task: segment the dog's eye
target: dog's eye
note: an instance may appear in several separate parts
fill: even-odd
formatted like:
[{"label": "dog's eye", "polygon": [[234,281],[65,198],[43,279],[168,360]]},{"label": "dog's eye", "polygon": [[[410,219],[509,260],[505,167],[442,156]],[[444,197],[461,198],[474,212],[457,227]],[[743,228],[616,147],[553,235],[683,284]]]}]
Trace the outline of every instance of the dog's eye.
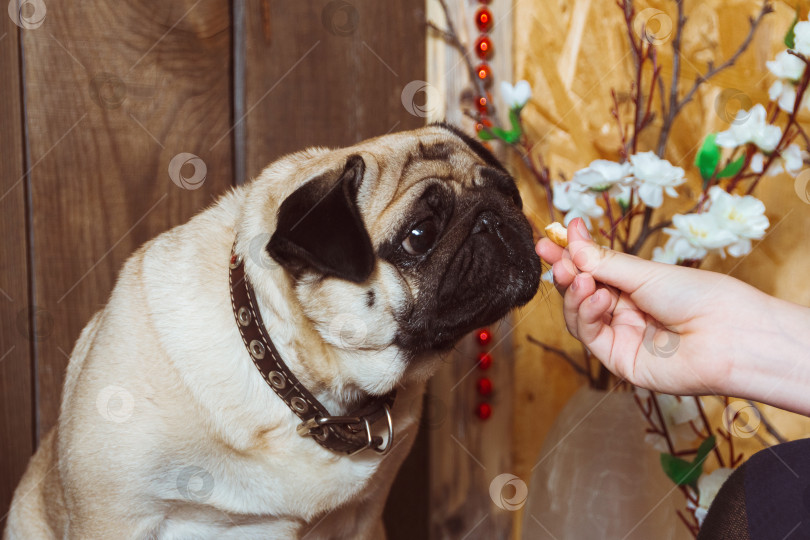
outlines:
[{"label": "dog's eye", "polygon": [[436,241],[438,234],[438,228],[433,220],[424,220],[411,229],[407,237],[403,240],[402,245],[405,251],[411,255],[421,255],[429,251]]}]

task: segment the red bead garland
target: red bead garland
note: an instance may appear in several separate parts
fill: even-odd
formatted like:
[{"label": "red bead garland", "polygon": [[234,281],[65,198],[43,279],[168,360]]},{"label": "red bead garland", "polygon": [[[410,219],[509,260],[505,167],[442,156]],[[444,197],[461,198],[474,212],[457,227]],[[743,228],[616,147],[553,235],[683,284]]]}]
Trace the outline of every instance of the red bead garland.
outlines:
[{"label": "red bead garland", "polygon": [[493,25],[493,21],[491,11],[485,7],[481,7],[475,14],[475,19],[476,25],[479,31],[483,33],[490,31]]},{"label": "red bead garland", "polygon": [[476,414],[480,420],[484,420],[488,419],[492,413],[492,408],[489,403],[483,402],[476,407]]},{"label": "red bead garland", "polygon": [[[474,44],[474,51],[477,57],[484,62],[475,67],[475,75],[486,89],[491,87],[493,81],[490,66],[485,62],[493,56],[494,50],[493,42],[487,34],[491,31],[494,25],[494,21],[492,13],[487,6],[491,0],[478,0],[482,6],[475,12],[475,24],[478,30],[483,35],[479,35]],[[476,97],[476,104],[478,115],[478,121],[476,125],[476,131],[479,132],[487,125],[487,117],[489,113],[489,97],[480,95]]]},{"label": "red bead garland", "polygon": [[[487,328],[481,328],[475,333],[475,338],[480,348],[477,358],[477,366],[480,370],[485,371],[491,368],[493,362],[493,358],[487,347],[492,340],[492,332]],[[482,375],[476,380],[476,389],[478,394],[487,400],[493,392],[494,386],[492,381],[489,377]],[[476,407],[475,412],[478,418],[482,420],[488,419],[492,413],[492,405],[487,401],[482,401]]]},{"label": "red bead garland", "polygon": [[489,330],[485,328],[478,330],[477,337],[478,343],[482,346],[486,345],[490,342],[492,338],[491,334]]},{"label": "red bead garland", "polygon": [[[482,6],[475,12],[475,24],[478,30],[483,35],[479,35],[474,44],[474,51],[477,57],[482,61],[475,69],[475,75],[486,90],[491,87],[493,80],[491,69],[486,61],[492,58],[494,51],[494,46],[491,38],[487,35],[493,27],[494,23],[492,12],[486,7],[492,0],[478,0]],[[486,349],[492,340],[492,334],[488,328],[481,328],[476,333],[475,338],[481,349],[477,357],[477,367],[483,371],[489,370],[493,362],[492,354]],[[475,98],[475,104],[478,115],[475,128],[477,133],[493,124],[488,117],[490,110],[490,101],[491,97],[488,92],[482,92],[486,95],[478,94]],[[476,383],[477,392],[484,400],[488,400],[494,389],[492,381],[488,376],[480,376]],[[480,401],[475,409],[475,414],[481,420],[486,420],[491,417],[493,411],[492,406],[488,401]],[[481,85],[476,84],[474,88],[479,89]]]},{"label": "red bead garland", "polygon": [[492,83],[492,77],[491,70],[488,64],[482,62],[476,69],[476,75],[483,83],[486,88],[490,87]]},{"label": "red bead garland", "polygon": [[477,55],[480,59],[485,60],[491,57],[493,52],[493,47],[491,39],[485,35],[478,38],[475,44],[475,51]]},{"label": "red bead garland", "polygon": [[479,393],[483,396],[487,396],[491,394],[493,389],[492,383],[490,379],[486,377],[480,377],[477,382],[477,389]]},{"label": "red bead garland", "polygon": [[476,102],[476,106],[480,114],[484,115],[487,111],[488,103],[490,98],[489,94],[486,96],[479,96]]},{"label": "red bead garland", "polygon": [[478,367],[482,370],[486,370],[490,368],[492,364],[492,357],[489,353],[483,352],[478,357]]}]

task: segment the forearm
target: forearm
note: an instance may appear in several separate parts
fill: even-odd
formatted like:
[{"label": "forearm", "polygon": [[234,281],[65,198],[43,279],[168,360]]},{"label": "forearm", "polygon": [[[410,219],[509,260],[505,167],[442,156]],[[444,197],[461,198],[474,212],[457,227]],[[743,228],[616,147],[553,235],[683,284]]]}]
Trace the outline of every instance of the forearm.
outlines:
[{"label": "forearm", "polygon": [[751,399],[810,416],[810,308],[768,296],[763,305],[763,313],[746,313],[749,323],[741,331],[734,350],[728,383],[729,395]]}]

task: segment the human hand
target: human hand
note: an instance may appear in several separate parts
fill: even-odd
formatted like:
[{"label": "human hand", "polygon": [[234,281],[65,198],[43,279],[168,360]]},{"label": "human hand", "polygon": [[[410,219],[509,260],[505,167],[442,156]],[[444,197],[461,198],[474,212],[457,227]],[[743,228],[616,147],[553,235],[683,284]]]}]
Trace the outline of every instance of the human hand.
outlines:
[{"label": "human hand", "polygon": [[582,342],[611,372],[638,386],[672,394],[728,394],[732,369],[736,360],[750,351],[749,342],[763,316],[772,306],[770,297],[754,288],[726,275],[649,261],[600,247],[592,241],[581,219],[575,219],[568,228],[568,246],[565,250],[544,237],[536,246],[537,253],[551,264],[556,286],[564,297],[564,316],[569,332]]}]

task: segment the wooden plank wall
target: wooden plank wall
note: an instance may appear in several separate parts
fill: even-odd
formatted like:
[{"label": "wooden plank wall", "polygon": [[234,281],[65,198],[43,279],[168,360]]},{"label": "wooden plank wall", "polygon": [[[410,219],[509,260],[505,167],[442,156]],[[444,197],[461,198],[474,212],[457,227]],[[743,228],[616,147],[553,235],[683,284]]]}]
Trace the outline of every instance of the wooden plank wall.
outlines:
[{"label": "wooden plank wall", "polygon": [[26,233],[26,205],[25,158],[21,100],[19,50],[19,29],[9,17],[1,16],[0,21],[0,136],[0,239],[0,530],[3,530],[5,509],[10,505],[11,490],[17,483],[34,448],[32,387],[30,362],[32,342],[29,338],[29,323],[31,316],[28,289],[28,255]]},{"label": "wooden plank wall", "polygon": [[[0,517],[5,515],[13,490],[39,440],[57,421],[64,373],[73,344],[91,315],[105,304],[123,262],[141,243],[184,221],[231,187],[255,175],[274,158],[310,145],[342,146],[391,131],[417,127],[425,121],[406,112],[400,102],[401,89],[412,80],[425,78],[424,4],[417,0],[374,1],[186,0],[171,2],[86,0],[80,3],[47,3],[44,20],[23,31],[3,14],[0,26],[0,140],[3,156],[0,167],[0,405]],[[391,538],[421,537],[426,529],[427,498],[407,508],[414,491],[427,489],[426,444],[423,437],[392,499],[399,502],[387,515]],[[206,163],[205,181],[190,190],[174,183],[169,174],[169,163],[180,153],[194,154]]]}]

